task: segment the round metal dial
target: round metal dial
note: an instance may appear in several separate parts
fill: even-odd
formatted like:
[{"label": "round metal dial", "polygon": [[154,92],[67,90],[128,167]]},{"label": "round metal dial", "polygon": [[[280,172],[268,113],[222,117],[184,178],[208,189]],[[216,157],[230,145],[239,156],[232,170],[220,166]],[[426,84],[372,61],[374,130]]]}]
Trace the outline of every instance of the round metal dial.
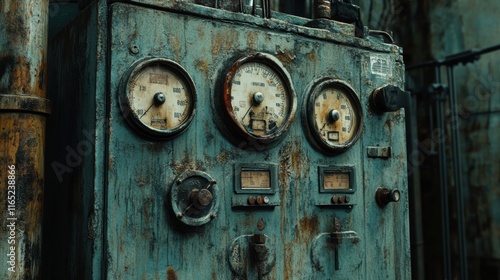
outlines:
[{"label": "round metal dial", "polygon": [[[273,143],[282,137],[290,125],[296,110],[296,98],[289,75],[279,60],[268,54],[258,53],[238,60],[227,74],[225,79],[222,99],[224,106],[223,110],[225,115],[224,119],[231,133],[236,137],[237,144],[241,147],[250,146],[254,144],[267,145]],[[242,141],[248,145],[241,145]]]},{"label": "round metal dial", "polygon": [[180,133],[186,129],[190,123],[195,113],[196,99],[196,90],[193,81],[183,68],[178,64],[170,60],[161,58],[149,58],[138,62],[133,65],[126,74],[122,82],[120,98],[120,105],[124,114],[132,125],[146,135],[158,138],[163,138],[167,139]]},{"label": "round metal dial", "polygon": [[326,79],[318,82],[313,85],[308,100],[306,113],[307,115],[307,124],[313,139],[314,144],[323,151],[335,154],[344,151],[354,144],[360,136],[362,129],[362,114],[361,105],[359,99],[352,88],[344,82],[333,79]]},{"label": "round metal dial", "polygon": [[176,178],[170,191],[170,204],[177,219],[183,223],[190,226],[199,226],[209,222],[216,217],[218,206],[218,202],[217,197],[218,193],[218,189],[216,185],[216,181],[207,173],[200,171],[185,171]]}]

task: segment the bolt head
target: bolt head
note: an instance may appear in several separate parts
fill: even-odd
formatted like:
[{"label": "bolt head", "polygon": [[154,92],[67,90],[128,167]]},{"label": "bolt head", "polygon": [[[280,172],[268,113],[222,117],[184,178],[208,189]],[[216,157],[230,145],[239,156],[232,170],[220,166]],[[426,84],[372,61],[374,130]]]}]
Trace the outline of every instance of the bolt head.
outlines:
[{"label": "bolt head", "polygon": [[264,97],[263,93],[259,92],[255,92],[253,96],[253,100],[255,104],[259,104],[263,102],[264,101]]},{"label": "bolt head", "polygon": [[329,122],[333,123],[334,122],[338,121],[340,119],[340,115],[339,111],[334,109],[335,110],[331,110],[328,114],[328,118]]},{"label": "bolt head", "polygon": [[164,93],[161,92],[157,92],[159,93],[156,93],[154,97],[154,101],[156,105],[160,105],[164,103],[165,103],[166,99],[166,97]]}]

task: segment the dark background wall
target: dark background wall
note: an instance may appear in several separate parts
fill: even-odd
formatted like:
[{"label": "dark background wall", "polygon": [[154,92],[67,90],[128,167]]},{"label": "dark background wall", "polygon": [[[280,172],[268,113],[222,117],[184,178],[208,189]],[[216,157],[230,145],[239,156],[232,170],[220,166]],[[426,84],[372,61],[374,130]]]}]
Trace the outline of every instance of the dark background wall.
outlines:
[{"label": "dark background wall", "polygon": [[[436,127],[436,98],[426,89],[436,80],[433,66],[407,71],[407,85],[413,92],[413,98],[417,106],[417,121],[418,139],[413,140],[418,149],[417,157],[410,155],[410,164],[418,168],[419,178],[410,181],[414,183],[411,187],[419,188],[421,205],[420,228],[423,234],[421,240],[411,240],[423,244],[424,279],[443,279],[442,244],[449,241],[451,251],[452,279],[465,279],[460,273],[459,252],[457,200],[457,185],[452,164],[457,158],[453,155],[450,136],[453,130],[458,130],[462,165],[458,171],[462,174],[462,186],[464,213],[468,275],[469,279],[500,279],[500,151],[497,143],[500,139],[500,51],[483,54],[474,62],[454,67],[453,72],[456,92],[458,96],[458,117],[454,120],[449,109],[445,110],[445,124],[446,134],[440,139],[431,136]],[[456,0],[428,1],[405,1],[393,0],[375,1],[364,0],[360,2],[366,24],[371,28],[393,31],[397,44],[404,48],[405,63],[408,67],[428,60],[441,60],[450,55],[470,50],[481,49],[500,44],[500,2],[495,0],[478,1]],[[439,169],[437,152],[439,140],[445,142],[448,167],[444,172],[448,179],[450,235],[450,240],[442,240],[441,197],[439,186]],[[443,68],[443,84],[452,84],[446,78],[446,72]],[[415,252],[420,244],[415,244],[413,248]],[[449,108],[448,98],[444,107]],[[416,225],[414,215],[412,226]]]}]

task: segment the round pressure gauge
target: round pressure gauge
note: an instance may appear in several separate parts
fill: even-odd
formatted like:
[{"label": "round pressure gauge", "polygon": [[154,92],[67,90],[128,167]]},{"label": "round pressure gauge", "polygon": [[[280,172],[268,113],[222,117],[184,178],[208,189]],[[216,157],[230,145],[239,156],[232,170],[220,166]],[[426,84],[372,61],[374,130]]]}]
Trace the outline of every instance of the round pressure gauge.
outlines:
[{"label": "round pressure gauge", "polygon": [[296,108],[296,98],[289,74],[278,59],[270,55],[262,53],[252,55],[241,58],[234,63],[224,78],[222,96],[216,104],[223,113],[223,119],[230,137],[236,145],[242,148],[251,149],[260,149],[268,147],[284,136],[294,116]]},{"label": "round pressure gauge", "polygon": [[195,114],[196,100],[196,90],[193,81],[184,69],[178,64],[170,60],[162,58],[148,58],[134,63],[129,69],[122,79],[119,92],[120,104],[122,111],[131,125],[142,133],[153,138],[168,139],[184,131],[189,125]]},{"label": "round pressure gauge", "polygon": [[310,133],[311,139],[315,147],[329,154],[336,154],[345,151],[355,143],[360,137],[362,130],[362,123],[363,119],[361,105],[358,97],[352,88],[346,83],[339,80],[327,78],[317,81],[311,86],[305,110],[306,118],[306,125]]}]

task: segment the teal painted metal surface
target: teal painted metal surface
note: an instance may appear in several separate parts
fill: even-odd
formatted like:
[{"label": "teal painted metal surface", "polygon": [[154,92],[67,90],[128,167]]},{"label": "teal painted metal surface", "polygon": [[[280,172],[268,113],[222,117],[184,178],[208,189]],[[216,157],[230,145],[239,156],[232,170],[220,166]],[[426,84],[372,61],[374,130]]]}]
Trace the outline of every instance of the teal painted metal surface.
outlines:
[{"label": "teal painted metal surface", "polygon": [[[90,83],[79,90],[79,97],[91,93],[84,101],[90,109],[75,114],[77,119],[91,122],[89,129],[95,129],[93,157],[85,158],[86,166],[77,168],[86,180],[80,189],[87,197],[74,199],[83,204],[70,209],[71,213],[79,213],[92,229],[102,229],[103,236],[94,230],[90,240],[76,236],[85,245],[69,244],[89,251],[76,268],[98,279],[97,269],[108,279],[206,279],[250,279],[260,277],[270,279],[410,279],[410,272],[404,112],[377,114],[371,111],[368,100],[373,89],[389,84],[403,86],[403,65],[399,47],[357,38],[342,33],[303,27],[307,20],[278,14],[271,20],[177,2],[170,2],[169,11],[120,3],[113,3],[109,9],[109,32],[105,40],[109,48],[102,53],[102,42],[96,40],[97,52],[87,50],[87,59],[101,63],[104,55],[109,62],[106,74],[109,84],[101,77],[103,68],[95,67],[96,75],[89,74]],[[278,59],[290,75],[297,98],[297,112],[284,138],[271,148],[254,151],[245,150],[232,143],[220,132],[222,112],[215,109],[216,96],[221,90],[221,82],[235,60],[257,52],[266,53]],[[187,130],[171,140],[152,140],[143,136],[128,123],[119,105],[120,82],[132,63],[147,57],[163,57],[179,63],[192,78],[197,90],[196,114]],[[308,87],[312,81],[326,77],[340,79],[349,84],[359,97],[364,118],[363,132],[359,140],[345,152],[335,156],[327,155],[313,148],[307,139],[304,121]],[[213,179],[217,187],[216,198],[218,206],[203,225],[186,226],[172,209],[178,198],[169,192],[183,188],[183,173],[193,170],[206,185]],[[239,166],[269,166],[273,192],[252,195],[271,198],[267,207],[247,205],[250,195],[234,188],[240,177]],[[346,194],[350,200],[342,206],[331,202],[334,194],[320,191],[320,174],[325,166],[348,167],[352,170],[353,193]],[[401,200],[381,208],[376,204],[375,193],[379,187],[401,190]],[[106,35],[96,17],[73,27],[74,32],[83,27],[98,26],[89,35],[94,38]],[[390,147],[391,153],[388,158],[368,158],[368,150],[378,146],[383,150]],[[73,173],[64,175],[68,186],[81,180]],[[53,160],[64,160],[64,151]],[[66,42],[63,35],[57,49]],[[385,61],[388,67],[376,67]],[[103,241],[103,249],[95,244]],[[83,222],[75,228],[85,228]],[[108,130],[101,129],[104,122]],[[79,232],[68,228],[69,233]]]}]

